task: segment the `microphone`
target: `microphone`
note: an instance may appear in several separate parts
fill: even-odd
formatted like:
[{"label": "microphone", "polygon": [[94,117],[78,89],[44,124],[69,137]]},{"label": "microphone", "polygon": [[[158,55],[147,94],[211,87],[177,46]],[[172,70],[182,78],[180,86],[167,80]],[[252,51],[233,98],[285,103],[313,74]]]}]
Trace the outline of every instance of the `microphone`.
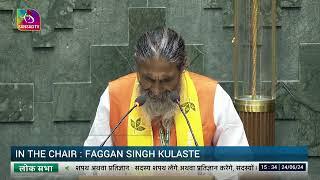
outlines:
[{"label": "microphone", "polygon": [[175,91],[172,91],[170,94],[170,99],[179,106],[179,108],[183,115],[187,123],[192,136],[194,141],[195,145],[198,146],[198,143],[197,142],[194,134],[189,121],[180,104],[180,98],[179,94]]},{"label": "microphone", "polygon": [[108,139],[112,136],[114,132],[120,125],[123,121],[132,111],[134,109],[137,107],[139,107],[143,105],[146,101],[146,95],[142,95],[140,96],[135,99],[135,103],[133,107],[123,116],[115,127],[109,135],[103,142],[100,146],[100,147],[104,146],[104,145]]}]

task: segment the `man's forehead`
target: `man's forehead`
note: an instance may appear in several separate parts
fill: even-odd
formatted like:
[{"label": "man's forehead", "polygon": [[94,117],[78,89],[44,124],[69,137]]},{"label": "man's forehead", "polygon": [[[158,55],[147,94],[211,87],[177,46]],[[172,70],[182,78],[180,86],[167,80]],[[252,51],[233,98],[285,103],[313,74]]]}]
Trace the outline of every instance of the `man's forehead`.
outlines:
[{"label": "man's forehead", "polygon": [[163,72],[154,72],[142,71],[138,73],[142,74],[140,75],[146,76],[157,79],[157,78],[161,78],[162,79],[172,77],[177,75],[177,74],[173,72],[169,73]]},{"label": "man's forehead", "polygon": [[140,62],[137,64],[139,72],[145,74],[152,74],[157,73],[164,74],[173,75],[177,74],[178,69],[175,63],[169,62],[165,60],[159,59],[155,60],[148,60],[141,62]]},{"label": "man's forehead", "polygon": [[146,59],[142,61],[138,62],[138,64],[136,64],[140,67],[149,68],[155,68],[159,69],[164,68],[172,68],[176,66],[176,64],[167,60],[161,58],[158,58],[154,59]]}]

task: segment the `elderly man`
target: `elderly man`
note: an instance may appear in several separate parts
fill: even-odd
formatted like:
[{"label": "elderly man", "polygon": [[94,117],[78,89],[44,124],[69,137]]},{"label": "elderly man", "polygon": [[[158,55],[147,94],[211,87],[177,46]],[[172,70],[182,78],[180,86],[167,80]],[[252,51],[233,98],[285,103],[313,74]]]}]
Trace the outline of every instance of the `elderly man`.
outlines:
[{"label": "elderly man", "polygon": [[[184,40],[173,30],[166,28],[160,28],[153,31],[144,33],[139,39],[136,46],[134,57],[137,69],[137,72],[122,77],[109,83],[105,91],[101,96],[95,119],[91,128],[89,135],[84,144],[86,146],[99,146],[106,138],[116,126],[120,119],[130,108],[134,106],[136,98],[141,95],[146,95],[146,102],[140,107],[135,108],[120,125],[104,145],[125,146],[195,146],[194,137],[199,146],[247,146],[248,144],[242,123],[234,107],[231,99],[218,83],[214,80],[186,70],[186,56]],[[192,134],[186,121],[178,106],[169,96],[173,93],[179,94],[181,106],[189,120],[190,126],[194,134]]]}]

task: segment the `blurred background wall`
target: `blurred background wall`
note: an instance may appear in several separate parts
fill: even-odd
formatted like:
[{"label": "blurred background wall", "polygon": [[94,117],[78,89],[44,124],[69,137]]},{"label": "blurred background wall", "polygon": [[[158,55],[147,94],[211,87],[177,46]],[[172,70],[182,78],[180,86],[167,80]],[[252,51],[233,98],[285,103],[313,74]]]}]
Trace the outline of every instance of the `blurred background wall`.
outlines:
[{"label": "blurred background wall", "polygon": [[[135,42],[142,32],[151,28],[165,25],[179,32],[185,38],[191,70],[218,80],[232,97],[232,53],[233,15],[233,0],[43,0],[0,0],[0,160],[0,176],[7,180],[9,175],[10,145],[82,145],[90,129],[100,97],[109,81],[133,71],[132,53]],[[313,177],[320,177],[320,32],[320,0],[278,0],[278,20],[277,24],[278,52],[277,56],[278,66],[278,76],[276,110],[276,145],[304,145],[309,147],[309,168]],[[41,14],[42,29],[40,33],[18,31],[15,26],[15,12],[16,8],[34,8]]]}]

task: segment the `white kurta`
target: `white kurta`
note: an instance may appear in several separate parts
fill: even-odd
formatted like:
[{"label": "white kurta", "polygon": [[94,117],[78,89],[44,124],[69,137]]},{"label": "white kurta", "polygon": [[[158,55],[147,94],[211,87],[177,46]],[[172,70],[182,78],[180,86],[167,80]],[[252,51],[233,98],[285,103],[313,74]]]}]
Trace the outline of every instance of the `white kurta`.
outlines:
[{"label": "white kurta", "polygon": [[[214,107],[213,111],[214,115],[214,122],[216,126],[216,132],[214,138],[212,139],[214,146],[248,146],[248,142],[246,136],[241,120],[234,106],[230,97],[220,85],[218,84],[216,88],[216,91],[214,99]],[[111,132],[109,123],[110,107],[109,92],[109,88],[106,88],[100,99],[95,118],[92,126],[88,136],[84,144],[86,146],[99,146]],[[112,146],[112,137],[105,144],[105,146]]]}]

